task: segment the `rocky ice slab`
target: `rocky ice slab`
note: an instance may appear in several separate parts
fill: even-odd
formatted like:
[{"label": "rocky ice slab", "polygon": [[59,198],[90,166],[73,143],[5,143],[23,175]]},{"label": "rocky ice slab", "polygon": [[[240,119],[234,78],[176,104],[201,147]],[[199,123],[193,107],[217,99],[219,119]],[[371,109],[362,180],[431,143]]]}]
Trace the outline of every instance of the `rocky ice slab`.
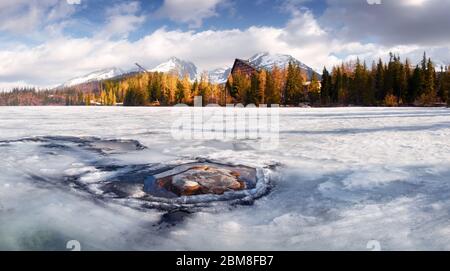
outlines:
[{"label": "rocky ice slab", "polygon": [[[92,137],[53,137],[49,136],[0,141],[0,148],[19,148],[31,151],[30,155],[36,155],[42,160],[65,156],[78,161],[63,168],[58,172],[52,171],[29,172],[29,181],[54,186],[61,189],[71,189],[77,192],[91,195],[98,200],[113,202],[140,209],[149,208],[174,211],[179,209],[194,211],[201,207],[209,207],[216,203],[239,204],[249,204],[268,193],[271,187],[270,178],[271,171],[268,166],[263,168],[254,168],[237,164],[223,164],[205,159],[185,159],[172,162],[145,164],[124,164],[109,155],[145,150],[145,146],[134,140],[108,140]],[[182,188],[193,184],[198,186],[196,191],[187,193],[194,187]]]}]

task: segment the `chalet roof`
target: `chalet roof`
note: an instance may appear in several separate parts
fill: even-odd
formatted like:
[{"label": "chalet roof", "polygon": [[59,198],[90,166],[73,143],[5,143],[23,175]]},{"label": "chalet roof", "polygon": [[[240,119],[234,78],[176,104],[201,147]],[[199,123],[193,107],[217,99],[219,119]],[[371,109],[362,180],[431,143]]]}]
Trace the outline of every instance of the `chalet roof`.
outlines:
[{"label": "chalet roof", "polygon": [[253,65],[247,60],[239,59],[235,59],[235,61],[231,71],[231,74],[233,74],[237,65],[241,63],[247,66],[256,71],[259,71],[259,69]]}]

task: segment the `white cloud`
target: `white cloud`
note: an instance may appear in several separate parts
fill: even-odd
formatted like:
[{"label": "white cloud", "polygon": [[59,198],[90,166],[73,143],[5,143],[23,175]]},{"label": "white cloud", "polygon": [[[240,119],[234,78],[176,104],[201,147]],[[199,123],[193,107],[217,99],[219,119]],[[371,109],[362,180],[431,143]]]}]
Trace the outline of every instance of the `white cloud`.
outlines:
[{"label": "white cloud", "polygon": [[329,29],[333,35],[342,40],[349,41],[366,41],[370,40],[386,46],[393,46],[401,44],[405,45],[440,46],[444,45],[446,46],[450,45],[450,26],[450,17],[448,13],[450,9],[450,0],[410,0],[382,1],[382,5],[374,5],[364,4],[362,0],[349,0],[345,1],[333,0],[328,0],[328,6],[324,14],[319,20],[321,24]]},{"label": "white cloud", "polygon": [[[258,52],[265,51],[276,53],[290,54],[307,64],[320,71],[324,65],[331,66],[345,60],[351,60],[357,57],[370,61],[379,57],[386,57],[389,51],[399,53],[404,57],[410,57],[413,62],[419,59],[425,49],[431,57],[441,59],[443,63],[450,63],[450,50],[448,46],[394,45],[384,45],[377,43],[364,43],[357,41],[345,41],[321,26],[317,19],[307,10],[296,10],[284,27],[252,27],[242,30],[237,29],[221,30],[193,31],[169,30],[163,27],[136,41],[130,41],[126,38],[112,39],[107,35],[96,35],[90,38],[73,38],[61,36],[51,39],[38,46],[11,46],[5,49],[0,49],[0,82],[11,87],[16,81],[23,85],[54,86],[74,77],[86,74],[93,71],[110,67],[116,67],[128,70],[137,62],[149,69],[172,56],[192,61],[199,66],[200,70],[207,70],[232,65],[234,58],[247,58]],[[135,6],[125,6],[121,9],[116,7],[107,10],[107,14],[111,15],[119,12],[120,16],[139,16],[134,13],[139,9]],[[126,28],[115,33],[127,33],[133,28]],[[115,25],[111,19],[107,26]],[[119,10],[126,10],[126,14],[120,13]]]},{"label": "white cloud", "polygon": [[399,0],[400,3],[404,5],[415,6],[421,6],[427,2],[429,0]]},{"label": "white cloud", "polygon": [[43,27],[70,17],[75,10],[74,6],[67,4],[67,2],[59,0],[2,0],[0,3],[0,32],[10,32],[14,34],[28,34]]},{"label": "white cloud", "polygon": [[145,22],[145,16],[139,15],[140,7],[140,3],[136,1],[131,2],[120,3],[106,9],[106,19],[107,23],[103,30],[97,35],[108,38],[113,37],[126,38],[128,34],[137,29],[141,25]]},{"label": "white cloud", "polygon": [[187,23],[193,28],[201,26],[203,20],[214,16],[218,16],[216,10],[219,4],[223,4],[227,0],[164,0],[163,6],[157,11],[158,16],[166,17],[174,21],[183,23]]},{"label": "white cloud", "polygon": [[99,69],[116,66],[125,69],[132,68],[133,63],[137,62],[150,69],[170,57],[175,56],[192,61],[198,65],[201,70],[208,70],[231,65],[236,57],[245,58],[262,51],[291,54],[306,63],[320,70],[324,63],[337,63],[336,57],[331,54],[331,49],[325,32],[318,25],[311,13],[296,13],[285,28],[263,27],[253,27],[243,30],[236,29],[217,31],[187,31],[175,30],[171,31],[161,28],[137,41],[132,42],[125,39],[113,40],[100,35],[89,38],[78,39],[63,37],[49,41],[37,47],[23,47],[0,51],[0,58],[6,60],[0,63],[0,81],[4,80],[15,81],[21,80],[42,86],[61,83],[73,77]]},{"label": "white cloud", "polygon": [[66,0],[67,2],[67,4],[72,5],[80,5],[81,4],[81,0]]}]

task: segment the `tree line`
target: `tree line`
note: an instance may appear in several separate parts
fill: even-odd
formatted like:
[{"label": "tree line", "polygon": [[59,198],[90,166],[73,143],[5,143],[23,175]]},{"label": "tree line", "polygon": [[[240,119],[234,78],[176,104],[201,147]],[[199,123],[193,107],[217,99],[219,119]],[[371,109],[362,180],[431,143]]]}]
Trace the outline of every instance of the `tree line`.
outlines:
[{"label": "tree line", "polygon": [[118,81],[110,81],[105,84],[105,89],[112,92],[119,94],[119,99],[123,99],[123,104],[126,106],[164,105],[172,105],[181,103],[185,104],[192,105],[195,96],[203,96],[203,104],[208,104],[212,103],[219,104],[224,102],[221,95],[224,90],[223,86],[209,82],[207,74],[203,74],[199,80],[191,81],[187,75],[181,78],[176,74],[168,74],[157,72],[151,73],[144,73]]},{"label": "tree line", "polygon": [[413,66],[407,58],[403,63],[399,55],[390,54],[389,62],[384,63],[380,58],[377,63],[373,62],[371,68],[368,68],[365,62],[362,63],[358,58],[355,63],[343,63],[342,65],[333,67],[331,74],[325,67],[323,71],[320,96],[321,100],[321,105],[350,105],[373,106],[409,106],[413,105],[418,106],[422,106],[435,105],[445,103],[450,103],[450,73],[449,66],[445,67],[440,67],[437,72],[431,59],[424,54],[423,58],[420,64]]},{"label": "tree line", "polygon": [[137,106],[167,106],[181,103],[192,105],[195,96],[202,96],[204,105],[213,103],[222,105],[229,104],[278,104],[286,106],[300,106],[304,105],[319,106],[424,106],[450,103],[450,67],[442,67],[437,69],[431,59],[424,54],[422,61],[418,65],[412,66],[409,60],[402,61],[399,55],[390,54],[389,60],[385,63],[380,59],[369,67],[358,59],[353,62],[346,62],[332,68],[331,72],[324,68],[322,76],[313,72],[311,78],[295,63],[289,63],[286,68],[274,67],[270,70],[263,69],[250,74],[237,72],[231,75],[226,84],[214,84],[209,81],[206,72],[199,80],[191,81],[187,76],[181,77],[177,74],[171,73],[149,72],[132,74],[118,78],[106,80],[65,89],[38,91],[34,89],[15,89],[11,92],[0,93],[0,105],[101,105],[110,106],[114,105]]},{"label": "tree line", "polygon": [[241,72],[237,72],[231,75],[226,85],[226,92],[229,96],[226,102],[235,103],[241,103],[245,105],[252,104],[258,105],[262,104],[273,105],[271,104],[295,105],[297,106],[302,103],[306,103],[310,102],[315,103],[320,100],[320,86],[319,75],[313,74],[310,82],[307,82],[307,75],[296,63],[289,63],[285,69],[274,67],[270,70],[263,70],[252,73],[250,76]]},{"label": "tree line", "polygon": [[313,74],[309,81],[303,70],[296,63],[290,63],[285,70],[275,67],[271,70],[262,70],[249,75],[237,72],[231,76],[227,83],[226,89],[231,98],[228,102],[248,104],[281,104],[287,106],[309,105],[314,106],[425,106],[438,105],[446,103],[450,104],[450,66],[442,67],[437,70],[431,59],[427,57],[425,53],[420,64],[413,66],[407,58],[403,63],[399,55],[390,54],[388,62],[384,62],[380,59],[369,67],[358,59],[353,62],[346,62],[332,68],[330,73],[325,67],[320,81],[317,74]]}]

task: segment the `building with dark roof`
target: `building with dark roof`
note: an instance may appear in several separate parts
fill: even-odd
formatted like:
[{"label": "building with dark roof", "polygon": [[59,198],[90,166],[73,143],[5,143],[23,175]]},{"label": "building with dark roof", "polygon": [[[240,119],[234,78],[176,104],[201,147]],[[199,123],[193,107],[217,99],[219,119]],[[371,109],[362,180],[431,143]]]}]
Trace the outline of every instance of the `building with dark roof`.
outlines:
[{"label": "building with dark roof", "polygon": [[259,71],[259,69],[254,66],[249,62],[245,60],[240,59],[236,59],[234,63],[233,67],[231,71],[231,76],[232,76],[239,73],[239,74],[243,74],[249,76],[249,77],[255,73]]}]

